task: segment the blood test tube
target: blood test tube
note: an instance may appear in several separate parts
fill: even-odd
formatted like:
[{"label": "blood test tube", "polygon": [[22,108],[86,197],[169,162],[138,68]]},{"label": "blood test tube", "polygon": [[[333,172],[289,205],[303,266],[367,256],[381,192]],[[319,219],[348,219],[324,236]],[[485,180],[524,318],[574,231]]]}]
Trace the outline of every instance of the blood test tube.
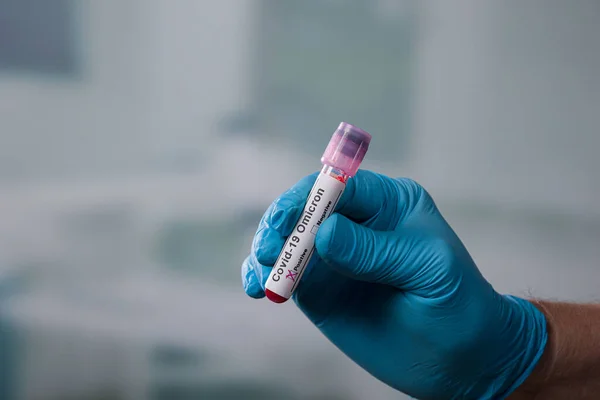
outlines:
[{"label": "blood test tube", "polygon": [[371,135],[363,130],[343,121],[335,131],[321,159],[323,166],[309,194],[304,208],[291,234],[287,238],[280,254],[267,280],[265,293],[267,298],[276,303],[282,303],[288,300],[296,289],[315,248],[315,239],[317,231],[323,222],[334,210],[346,186],[347,181],[357,173],[360,164],[364,158],[371,140]]}]

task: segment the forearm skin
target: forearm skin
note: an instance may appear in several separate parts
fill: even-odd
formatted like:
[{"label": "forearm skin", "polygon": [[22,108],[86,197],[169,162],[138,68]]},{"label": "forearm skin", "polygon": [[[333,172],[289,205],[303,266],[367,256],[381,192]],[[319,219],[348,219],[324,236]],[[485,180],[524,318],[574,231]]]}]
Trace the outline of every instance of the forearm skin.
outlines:
[{"label": "forearm skin", "polygon": [[600,305],[590,304],[584,305],[580,304],[558,303],[534,300],[530,301],[546,315],[549,340],[543,355],[533,373],[517,391],[510,396],[508,400],[595,400],[600,399]]}]

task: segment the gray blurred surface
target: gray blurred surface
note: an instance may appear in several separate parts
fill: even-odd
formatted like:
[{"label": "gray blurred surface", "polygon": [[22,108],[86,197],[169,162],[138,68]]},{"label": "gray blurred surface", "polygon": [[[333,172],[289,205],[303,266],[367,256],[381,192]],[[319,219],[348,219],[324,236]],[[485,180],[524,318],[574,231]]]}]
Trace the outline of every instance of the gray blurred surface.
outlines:
[{"label": "gray blurred surface", "polygon": [[[228,0],[219,2],[139,0],[81,1],[0,0],[0,399],[172,399],[394,399],[403,398],[361,370],[324,339],[291,304],[279,306],[246,298],[241,288],[239,268],[263,210],[280,193],[304,175],[317,169],[323,147],[339,122],[345,120],[372,132],[374,139],[364,167],[390,175],[414,177],[428,189],[489,280],[503,293],[592,302],[598,299],[600,219],[599,149],[600,109],[600,6],[595,2],[461,0],[457,2],[393,0],[359,1]],[[40,3],[54,11],[42,14]]]}]

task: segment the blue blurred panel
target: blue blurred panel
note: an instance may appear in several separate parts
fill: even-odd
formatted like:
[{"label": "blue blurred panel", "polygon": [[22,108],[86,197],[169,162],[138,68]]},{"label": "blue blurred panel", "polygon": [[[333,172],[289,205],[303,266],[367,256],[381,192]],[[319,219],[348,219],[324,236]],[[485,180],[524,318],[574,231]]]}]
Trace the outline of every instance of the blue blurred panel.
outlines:
[{"label": "blue blurred panel", "polygon": [[171,344],[161,344],[152,349],[151,359],[153,364],[162,368],[169,367],[175,368],[178,367],[199,367],[207,366],[211,360],[206,351],[197,350]]},{"label": "blue blurred panel", "polygon": [[66,75],[76,74],[79,70],[80,65],[77,52],[77,43],[74,26],[74,11],[75,3],[70,0],[0,0],[0,70],[22,71]]},{"label": "blue blurred panel", "polygon": [[5,400],[12,400],[16,398],[16,369],[17,355],[17,336],[12,326],[7,321],[0,317],[0,399]]}]

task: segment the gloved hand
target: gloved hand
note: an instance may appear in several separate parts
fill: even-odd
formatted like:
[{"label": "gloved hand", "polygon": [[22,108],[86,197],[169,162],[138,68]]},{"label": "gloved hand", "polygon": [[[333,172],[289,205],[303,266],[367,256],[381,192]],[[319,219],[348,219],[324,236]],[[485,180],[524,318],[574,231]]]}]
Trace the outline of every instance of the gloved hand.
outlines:
[{"label": "gloved hand", "polygon": [[[321,226],[316,237],[316,251],[293,297],[299,308],[331,342],[367,371],[390,386],[419,399],[504,399],[529,376],[542,354],[547,340],[546,322],[543,314],[527,300],[498,294],[483,277],[464,246],[439,212],[429,194],[415,182],[407,179],[394,179],[362,169],[349,183],[334,213]],[[264,214],[254,238],[251,253],[242,265],[242,279],[246,294],[261,299],[269,272],[301,212],[317,174],[313,174],[303,179],[275,201]]]}]

